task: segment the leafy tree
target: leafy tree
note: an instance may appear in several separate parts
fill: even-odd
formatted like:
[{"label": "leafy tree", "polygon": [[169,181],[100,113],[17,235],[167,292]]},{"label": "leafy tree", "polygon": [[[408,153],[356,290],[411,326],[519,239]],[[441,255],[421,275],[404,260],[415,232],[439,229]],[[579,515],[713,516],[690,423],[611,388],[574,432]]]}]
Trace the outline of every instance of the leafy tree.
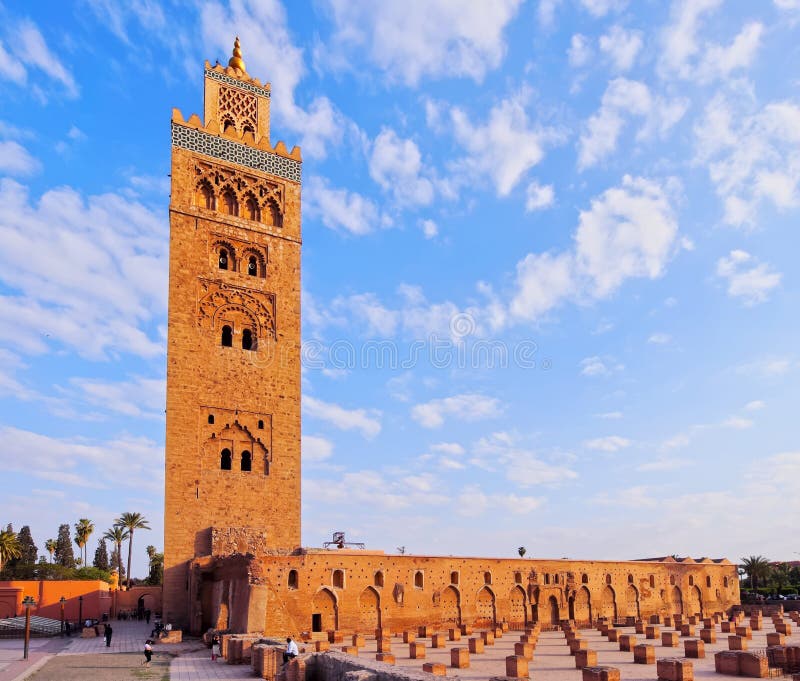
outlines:
[{"label": "leafy tree", "polygon": [[751,556],[747,558],[741,558],[741,566],[750,579],[751,589],[755,590],[757,586],[762,580],[766,581],[770,571],[770,564],[768,559],[760,555],[758,556]]},{"label": "leafy tree", "polygon": [[149,568],[149,573],[146,581],[148,585],[156,586],[162,584],[163,580],[164,554],[156,552],[154,547],[148,547],[148,549],[153,549],[152,553],[148,551],[149,559],[150,557]]},{"label": "leafy tree", "polygon": [[75,525],[76,541],[83,550],[83,564],[87,566],[88,560],[87,551],[86,547],[90,536],[94,530],[94,524],[89,519],[81,518]]},{"label": "leafy tree", "polygon": [[104,538],[101,538],[98,543],[94,558],[93,565],[94,567],[105,571],[109,571],[109,560],[106,543]]},{"label": "leafy tree", "polygon": [[780,594],[782,591],[784,586],[790,583],[790,578],[791,566],[784,562],[775,564],[771,569],[771,577],[776,589],[776,594]]},{"label": "leafy tree", "polygon": [[525,546],[521,546],[518,548],[518,552],[521,558],[526,554],[527,550]]},{"label": "leafy tree", "polygon": [[27,524],[21,528],[21,529],[17,536],[20,544],[21,554],[19,560],[21,564],[32,565],[36,563],[38,558],[38,549],[33,540],[30,528]]},{"label": "leafy tree", "polygon": [[56,543],[55,557],[56,563],[65,567],[71,568],[75,568],[75,559],[70,536],[70,528],[69,524],[62,524],[59,527]]},{"label": "leafy tree", "polygon": [[57,547],[57,543],[55,539],[48,539],[45,543],[45,550],[49,553],[50,557],[50,562],[53,563],[53,556],[55,552]]},{"label": "leafy tree", "polygon": [[132,546],[135,529],[150,529],[148,522],[143,515],[137,512],[124,512],[120,517],[115,520],[115,524],[124,528],[128,531],[128,536],[127,585],[129,589],[131,585],[131,570]]},{"label": "leafy tree", "polygon": [[12,526],[9,524],[6,530],[0,532],[0,569],[8,560],[16,559],[21,556],[21,547],[17,535],[13,530]]},{"label": "leafy tree", "polygon": [[103,538],[112,542],[115,547],[112,553],[111,560],[111,567],[116,566],[121,584],[125,574],[121,561],[121,550],[122,542],[128,538],[128,531],[124,528],[115,525],[104,533]]}]

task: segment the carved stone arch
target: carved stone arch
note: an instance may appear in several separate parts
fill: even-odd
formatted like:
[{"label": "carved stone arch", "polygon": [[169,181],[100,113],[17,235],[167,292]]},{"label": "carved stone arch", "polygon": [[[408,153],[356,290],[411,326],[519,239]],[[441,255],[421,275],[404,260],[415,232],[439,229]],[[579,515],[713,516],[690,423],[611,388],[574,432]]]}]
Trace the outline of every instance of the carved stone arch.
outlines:
[{"label": "carved stone arch", "polygon": [[636,587],[632,584],[628,584],[626,591],[626,616],[639,618],[640,614],[639,603],[639,593]]},{"label": "carved stone arch", "polygon": [[252,247],[246,247],[241,253],[241,263],[240,270],[244,273],[249,274],[249,270],[248,270],[250,258],[255,257],[257,265],[257,271],[255,276],[262,278],[266,277],[266,268],[267,260],[262,250]]},{"label": "carved stone arch", "polygon": [[358,603],[359,607],[359,623],[361,631],[369,631],[381,628],[381,617],[380,594],[374,587],[368,586],[362,592],[359,597]]},{"label": "carved stone arch", "polygon": [[440,603],[442,622],[444,624],[452,624],[457,626],[461,624],[461,596],[457,587],[451,584],[442,591]]},{"label": "carved stone arch", "polygon": [[203,178],[196,183],[195,192],[195,205],[199,207],[211,210],[216,210],[216,196],[212,184],[207,179]]},{"label": "carved stone arch", "polygon": [[220,429],[213,433],[203,442],[203,459],[210,468],[219,468],[223,451],[228,450],[231,461],[240,461],[243,452],[249,452],[253,471],[260,471],[263,463],[263,472],[268,475],[271,453],[260,437],[255,437],[247,427],[235,421],[233,424],[228,423],[220,426]]},{"label": "carved stone arch", "polygon": [[496,598],[494,592],[488,585],[484,585],[477,593],[476,602],[476,618],[475,625],[481,627],[485,626],[492,627],[496,626]]},{"label": "carved stone arch", "polygon": [[600,616],[616,620],[617,616],[616,594],[612,586],[606,585],[601,592],[600,607]]},{"label": "carved stone arch", "polygon": [[509,596],[510,611],[509,612],[509,622],[512,627],[517,628],[523,628],[527,625],[528,619],[528,601],[526,591],[518,584],[511,589]]},{"label": "carved stone arch", "polygon": [[237,263],[238,262],[236,249],[232,243],[224,239],[216,239],[212,244],[210,257],[212,262],[211,265],[213,269],[220,269],[219,264],[220,251],[223,249],[227,252],[228,262],[227,271],[235,271]]},{"label": "carved stone arch", "polygon": [[245,329],[249,328],[256,338],[260,336],[260,331],[259,322],[255,313],[247,307],[243,305],[232,303],[228,303],[217,308],[214,312],[212,320],[212,324],[214,328],[221,326],[223,322],[234,322],[234,333],[239,334]]},{"label": "carved stone arch", "polygon": [[591,595],[589,590],[586,586],[582,586],[577,592],[574,599],[574,617],[577,622],[591,622],[592,616]]},{"label": "carved stone arch", "polygon": [[223,132],[232,127],[232,128],[238,132],[236,122],[233,116],[229,115],[226,115],[221,118],[220,123],[220,131]]},{"label": "carved stone arch", "polygon": [[[339,617],[338,608],[338,599],[335,593],[330,589],[326,587],[321,587],[314,595],[312,599],[312,630],[317,631],[322,631],[337,630]],[[313,625],[318,617],[321,627],[319,628]]]},{"label": "carved stone arch", "polygon": [[247,189],[242,192],[242,198],[240,214],[247,219],[257,222],[261,222],[261,206],[254,192],[249,189]]},{"label": "carved stone arch", "polygon": [[[239,322],[251,324],[257,339],[269,337],[276,338],[275,314],[275,300],[273,295],[261,293],[255,295],[245,289],[213,280],[201,280],[198,304],[198,325],[215,331],[225,318],[220,313],[231,312],[239,317]],[[241,331],[235,327],[234,332]]]},{"label": "carved stone arch", "polygon": [[283,226],[283,212],[279,204],[274,197],[270,196],[264,203],[262,207],[263,222],[268,225],[279,228]]},{"label": "carved stone arch", "polygon": [[220,188],[217,203],[218,212],[223,212],[232,216],[239,216],[242,203],[240,193],[233,183],[229,181],[223,184]]}]

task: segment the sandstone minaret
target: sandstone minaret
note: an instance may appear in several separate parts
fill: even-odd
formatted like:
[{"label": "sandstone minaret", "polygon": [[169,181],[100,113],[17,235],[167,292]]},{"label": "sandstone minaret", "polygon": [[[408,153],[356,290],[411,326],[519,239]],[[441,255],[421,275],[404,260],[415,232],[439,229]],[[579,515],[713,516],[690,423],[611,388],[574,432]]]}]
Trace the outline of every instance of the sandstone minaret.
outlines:
[{"label": "sandstone minaret", "polygon": [[192,566],[217,553],[289,552],[300,544],[300,311],[301,222],[300,199],[301,159],[297,146],[290,153],[282,142],[270,144],[270,87],[247,74],[237,37],[228,67],[205,65],[203,121],[196,114],[186,120],[174,109],[171,126],[172,145],[166,431],[164,618],[176,626],[198,630],[203,606]]}]

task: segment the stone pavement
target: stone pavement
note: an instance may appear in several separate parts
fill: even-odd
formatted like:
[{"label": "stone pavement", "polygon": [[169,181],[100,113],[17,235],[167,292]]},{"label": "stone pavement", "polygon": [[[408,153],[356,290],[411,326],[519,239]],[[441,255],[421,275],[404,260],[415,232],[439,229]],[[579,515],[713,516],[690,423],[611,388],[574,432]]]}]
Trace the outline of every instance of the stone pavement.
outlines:
[{"label": "stone pavement", "polygon": [[185,654],[173,659],[170,668],[170,681],[210,681],[220,679],[228,680],[237,679],[255,679],[250,664],[242,665],[229,665],[219,658],[215,663],[210,661],[210,651],[204,650]]}]

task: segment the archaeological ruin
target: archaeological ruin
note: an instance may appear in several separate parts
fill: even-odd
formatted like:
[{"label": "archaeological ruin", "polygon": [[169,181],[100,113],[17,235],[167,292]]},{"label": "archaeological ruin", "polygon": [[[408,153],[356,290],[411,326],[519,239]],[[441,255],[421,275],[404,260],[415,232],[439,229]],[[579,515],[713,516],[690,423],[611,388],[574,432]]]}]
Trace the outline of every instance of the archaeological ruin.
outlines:
[{"label": "archaeological ruin", "polygon": [[351,548],[313,549],[301,547],[300,487],[301,315],[301,153],[280,141],[273,144],[270,129],[270,85],[248,75],[238,42],[228,66],[205,64],[203,115],[186,117],[174,109],[171,124],[172,145],[166,438],[164,619],[196,635],[209,629],[313,637],[314,633],[396,631],[418,627],[501,626],[523,628],[534,623],[589,622],[600,618],[641,620],[652,616],[697,615],[726,611],[740,602],[737,567],[724,559],[658,558],[617,562],[396,555]]}]

